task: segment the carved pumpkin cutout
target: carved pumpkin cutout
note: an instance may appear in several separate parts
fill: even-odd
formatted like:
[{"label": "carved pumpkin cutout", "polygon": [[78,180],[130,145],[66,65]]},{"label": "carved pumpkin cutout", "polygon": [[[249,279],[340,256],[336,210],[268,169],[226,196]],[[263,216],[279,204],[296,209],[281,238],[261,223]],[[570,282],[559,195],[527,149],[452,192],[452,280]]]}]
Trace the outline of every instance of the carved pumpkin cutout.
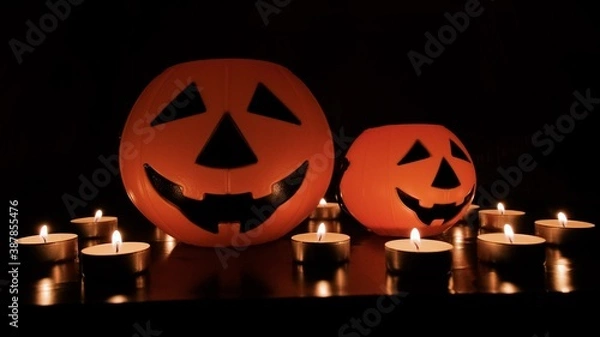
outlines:
[{"label": "carved pumpkin cutout", "polygon": [[384,126],[365,130],[351,145],[345,158],[346,164],[340,183],[340,195],[346,210],[365,226],[380,235],[409,237],[412,228],[418,228],[422,236],[432,236],[440,234],[458,221],[468,209],[474,197],[476,180],[475,169],[471,158],[463,144],[453,133],[443,126],[418,124]]},{"label": "carved pumpkin cutout", "polygon": [[121,140],[121,169],[123,182],[130,198],[138,209],[155,225],[180,241],[199,246],[246,246],[272,241],[288,233],[311,213],[329,186],[333,168],[333,158],[324,154],[333,153],[333,142],[326,118],[318,103],[306,86],[287,69],[271,63],[252,60],[224,59],[189,62],[172,67],[153,80],[139,98],[128,117]]}]

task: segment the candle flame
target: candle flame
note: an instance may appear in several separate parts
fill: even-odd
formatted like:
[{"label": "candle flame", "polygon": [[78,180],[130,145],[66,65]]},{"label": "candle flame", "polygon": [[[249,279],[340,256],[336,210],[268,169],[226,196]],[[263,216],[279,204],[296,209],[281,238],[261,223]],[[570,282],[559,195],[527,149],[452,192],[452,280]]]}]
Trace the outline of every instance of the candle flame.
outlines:
[{"label": "candle flame", "polygon": [[325,222],[324,224],[323,222],[319,224],[317,231],[317,237],[318,241],[321,241],[325,235],[326,231],[326,229]]},{"label": "candle flame", "polygon": [[327,201],[323,198],[321,198],[319,202],[319,206],[325,206],[327,203]]},{"label": "candle flame", "polygon": [[98,222],[102,218],[103,212],[101,210],[97,210],[95,214],[94,221],[94,222]]},{"label": "candle flame", "polygon": [[504,226],[504,233],[508,241],[512,244],[514,241],[514,232],[511,226],[512,225],[506,224]]},{"label": "candle flame", "polygon": [[420,236],[420,234],[417,228],[413,228],[411,231],[410,236],[410,240],[415,246],[417,250],[419,250],[421,241]]},{"label": "candle flame", "polygon": [[120,232],[117,230],[116,229],[113,233],[112,238],[112,244],[115,250],[115,253],[119,253],[122,243],[122,238]]},{"label": "candle flame", "polygon": [[39,234],[44,243],[48,242],[47,241],[48,233],[48,229],[47,225],[43,225],[40,230],[40,234]]},{"label": "candle flame", "polygon": [[567,222],[567,218],[565,214],[563,212],[559,212],[557,216],[558,218],[559,223],[564,227],[566,227]]},{"label": "candle flame", "polygon": [[503,204],[502,203],[498,203],[497,208],[499,212],[503,215],[505,212],[505,208]]}]

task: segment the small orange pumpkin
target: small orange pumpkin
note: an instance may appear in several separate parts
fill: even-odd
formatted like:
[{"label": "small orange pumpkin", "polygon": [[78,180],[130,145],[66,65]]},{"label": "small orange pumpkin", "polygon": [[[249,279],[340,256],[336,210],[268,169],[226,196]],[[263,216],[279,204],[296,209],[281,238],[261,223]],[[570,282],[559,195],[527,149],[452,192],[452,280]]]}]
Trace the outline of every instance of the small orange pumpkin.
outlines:
[{"label": "small orange pumpkin", "polygon": [[446,127],[439,125],[414,124],[390,125],[368,129],[357,137],[345,156],[346,166],[342,174],[339,188],[344,207],[351,215],[369,229],[378,235],[409,237],[412,228],[417,228],[422,236],[434,236],[440,234],[458,221],[468,209],[473,200],[476,182],[476,174],[472,159],[461,141]]},{"label": "small orange pumpkin", "polygon": [[255,245],[275,240],[286,234],[303,221],[313,211],[328,188],[333,171],[333,144],[328,122],[318,102],[302,81],[284,67],[265,61],[237,59],[218,59],[188,62],[169,68],[152,81],[137,100],[125,124],[120,143],[120,168],[125,189],[135,206],[157,227],[182,242],[205,247]]}]

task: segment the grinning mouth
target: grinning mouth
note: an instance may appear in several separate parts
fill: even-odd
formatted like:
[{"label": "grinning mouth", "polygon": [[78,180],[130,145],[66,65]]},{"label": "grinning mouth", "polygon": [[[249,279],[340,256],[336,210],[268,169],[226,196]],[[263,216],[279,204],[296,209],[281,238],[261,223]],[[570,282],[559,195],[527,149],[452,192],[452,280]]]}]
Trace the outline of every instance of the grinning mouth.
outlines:
[{"label": "grinning mouth", "polygon": [[443,219],[443,224],[457,216],[460,212],[473,198],[475,190],[474,186],[461,203],[457,204],[456,203],[446,204],[435,204],[430,208],[426,208],[419,205],[419,200],[411,196],[400,189],[396,188],[398,196],[402,202],[414,212],[423,224],[430,225],[435,219]]},{"label": "grinning mouth", "polygon": [[291,198],[298,190],[304,181],[309,164],[306,160],[296,169],[284,178],[271,186],[271,193],[265,196],[256,199],[252,198],[252,194],[248,192],[237,194],[217,194],[205,193],[202,200],[198,200],[187,197],[183,194],[183,188],[160,174],[148,164],[144,164],[146,174],[154,188],[161,197],[177,208],[190,221],[197,226],[216,235],[219,231],[219,223],[239,223],[241,234],[258,227],[272,215],[279,206]]}]

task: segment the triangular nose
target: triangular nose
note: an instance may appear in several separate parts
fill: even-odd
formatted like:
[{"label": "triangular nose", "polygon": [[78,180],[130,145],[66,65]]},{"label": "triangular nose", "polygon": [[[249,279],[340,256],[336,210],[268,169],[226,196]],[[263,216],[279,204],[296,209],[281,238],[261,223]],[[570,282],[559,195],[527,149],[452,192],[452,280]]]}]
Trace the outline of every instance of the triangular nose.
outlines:
[{"label": "triangular nose", "polygon": [[257,163],[258,161],[256,156],[229,113],[225,113],[217,125],[215,130],[198,156],[196,160],[196,164],[212,168],[227,169],[237,168]]},{"label": "triangular nose", "polygon": [[435,178],[432,184],[432,188],[433,187],[444,189],[451,189],[460,186],[460,182],[454,171],[450,165],[444,157],[441,162],[441,163]]}]

